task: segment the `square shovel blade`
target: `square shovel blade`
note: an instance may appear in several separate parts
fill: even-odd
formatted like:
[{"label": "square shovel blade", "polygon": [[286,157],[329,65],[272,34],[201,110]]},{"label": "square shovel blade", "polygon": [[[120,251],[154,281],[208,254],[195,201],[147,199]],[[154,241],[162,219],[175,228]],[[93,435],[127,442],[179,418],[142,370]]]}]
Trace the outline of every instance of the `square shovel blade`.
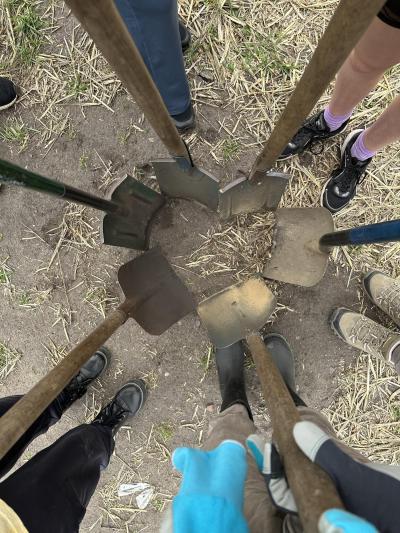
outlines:
[{"label": "square shovel blade", "polygon": [[315,285],[323,278],[329,258],[329,252],[321,250],[319,246],[319,239],[326,233],[332,232],[334,228],[333,218],[328,209],[322,208],[284,208],[276,210],[276,224],[271,258],[265,267],[263,273],[263,277],[306,287],[311,287]]},{"label": "square shovel blade", "polygon": [[251,333],[259,330],[263,327],[274,310],[276,302],[275,297],[260,277],[253,277],[248,280],[224,289],[200,303],[197,310],[200,318],[213,344],[218,348],[226,347],[240,340],[244,339]]},{"label": "square shovel blade", "polygon": [[187,199],[196,201],[206,206],[212,210],[217,212],[219,201],[219,184],[218,180],[203,170],[195,166],[185,169],[180,166],[177,161],[170,159],[159,159],[152,162],[160,189],[166,195],[170,197]]},{"label": "square shovel blade", "polygon": [[103,243],[105,244],[123,247],[131,249],[142,250],[148,249],[151,229],[151,225],[156,214],[165,203],[165,198],[155,191],[130,176],[127,176],[115,186],[111,194],[111,200],[120,205],[123,210],[127,213],[123,216],[109,213],[103,217],[102,234]]},{"label": "square shovel blade", "polygon": [[277,209],[290,178],[288,174],[276,172],[269,172],[260,180],[251,181],[244,177],[239,178],[235,180],[220,191],[220,196],[219,213],[221,219],[226,220],[235,215],[260,211],[261,209],[272,210]]},{"label": "square shovel blade", "polygon": [[185,285],[176,274],[167,260],[157,247],[122,265],[118,272],[118,280],[126,298],[123,307],[130,317],[134,318],[145,331],[153,335],[160,335],[175,323],[195,309],[196,305],[192,296]]}]

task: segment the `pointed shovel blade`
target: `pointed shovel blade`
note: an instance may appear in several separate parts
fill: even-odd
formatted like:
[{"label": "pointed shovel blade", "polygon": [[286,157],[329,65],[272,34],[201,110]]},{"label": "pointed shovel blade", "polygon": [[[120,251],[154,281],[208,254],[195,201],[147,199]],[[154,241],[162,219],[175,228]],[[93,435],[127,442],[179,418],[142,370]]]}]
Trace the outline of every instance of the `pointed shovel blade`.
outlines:
[{"label": "pointed shovel blade", "polygon": [[273,247],[271,257],[264,269],[263,274],[266,278],[307,287],[311,287],[315,285],[323,278],[329,258],[329,252],[319,249],[319,239],[326,233],[334,231],[334,224],[332,215],[326,208],[320,208],[285,208],[276,210],[276,222]]},{"label": "pointed shovel blade", "polygon": [[145,331],[153,335],[160,335],[175,323],[195,309],[195,301],[186,286],[177,275],[167,260],[157,247],[122,265],[118,272],[118,280],[126,298],[123,308],[132,319],[133,317]]},{"label": "pointed shovel blade", "polygon": [[219,348],[226,347],[240,340],[245,339],[248,335],[261,329],[265,324],[275,308],[276,302],[275,297],[266,285],[262,278],[258,276],[227,288],[219,292],[200,303],[197,310],[200,318],[213,344]]}]

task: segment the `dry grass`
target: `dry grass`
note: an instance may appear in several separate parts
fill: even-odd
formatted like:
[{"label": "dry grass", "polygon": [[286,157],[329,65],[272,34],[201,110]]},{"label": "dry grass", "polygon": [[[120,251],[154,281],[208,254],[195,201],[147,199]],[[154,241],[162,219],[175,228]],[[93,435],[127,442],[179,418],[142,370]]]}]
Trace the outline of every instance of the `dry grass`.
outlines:
[{"label": "dry grass", "polygon": [[353,370],[343,377],[337,398],[326,412],[337,433],[339,438],[353,448],[363,453],[372,460],[387,463],[400,463],[399,445],[400,441],[400,379],[396,372],[387,364],[383,361],[367,355],[361,355],[358,359]]},{"label": "dry grass", "polygon": [[12,371],[20,358],[21,358],[21,353],[14,349],[8,345],[1,341],[0,342],[0,381],[4,380]]}]

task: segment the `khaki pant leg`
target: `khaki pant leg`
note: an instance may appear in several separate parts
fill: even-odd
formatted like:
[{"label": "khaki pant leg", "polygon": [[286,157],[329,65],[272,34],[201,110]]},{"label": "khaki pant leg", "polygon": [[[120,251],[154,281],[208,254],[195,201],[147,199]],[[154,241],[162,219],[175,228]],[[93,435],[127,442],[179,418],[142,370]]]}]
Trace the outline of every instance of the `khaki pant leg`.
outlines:
[{"label": "khaki pant leg", "polygon": [[[245,491],[244,514],[251,533],[281,533],[282,529],[282,519],[278,512],[274,507],[269,497],[265,482],[251,454],[247,451],[247,459],[248,469],[245,487]],[[229,439],[236,440],[246,446],[245,442],[247,437],[251,434],[257,432],[257,428],[249,417],[246,408],[239,404],[235,404],[218,415],[210,424],[209,434],[207,439],[204,444],[203,448],[207,450],[213,449],[223,441]]]}]

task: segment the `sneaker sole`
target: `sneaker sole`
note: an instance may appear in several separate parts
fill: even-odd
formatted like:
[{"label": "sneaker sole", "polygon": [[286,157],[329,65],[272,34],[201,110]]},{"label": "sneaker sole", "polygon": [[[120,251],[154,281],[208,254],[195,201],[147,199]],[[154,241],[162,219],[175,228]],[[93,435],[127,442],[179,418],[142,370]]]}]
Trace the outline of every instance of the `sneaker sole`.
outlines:
[{"label": "sneaker sole", "polygon": [[[329,210],[332,214],[335,214],[341,211],[346,208],[348,204],[346,204],[343,208],[336,210],[331,209],[325,206],[323,202],[323,197],[327,186],[331,180],[331,178],[328,178],[323,187],[320,197],[320,205],[325,208]],[[357,133],[364,131],[364,129],[356,129],[358,130],[354,130],[348,134],[343,143],[341,149],[340,153],[341,155],[341,159],[343,158],[344,152],[349,142],[353,136]]]},{"label": "sneaker sole", "polygon": [[333,323],[339,310],[340,309],[334,309],[331,313],[331,314],[328,320],[329,324],[331,329],[337,337],[347,344],[347,342],[337,330],[334,325]]},{"label": "sneaker sole", "polygon": [[0,111],[6,110],[7,109],[13,106],[17,100],[18,96],[17,96],[9,103],[5,105],[1,106],[0,107]]}]

